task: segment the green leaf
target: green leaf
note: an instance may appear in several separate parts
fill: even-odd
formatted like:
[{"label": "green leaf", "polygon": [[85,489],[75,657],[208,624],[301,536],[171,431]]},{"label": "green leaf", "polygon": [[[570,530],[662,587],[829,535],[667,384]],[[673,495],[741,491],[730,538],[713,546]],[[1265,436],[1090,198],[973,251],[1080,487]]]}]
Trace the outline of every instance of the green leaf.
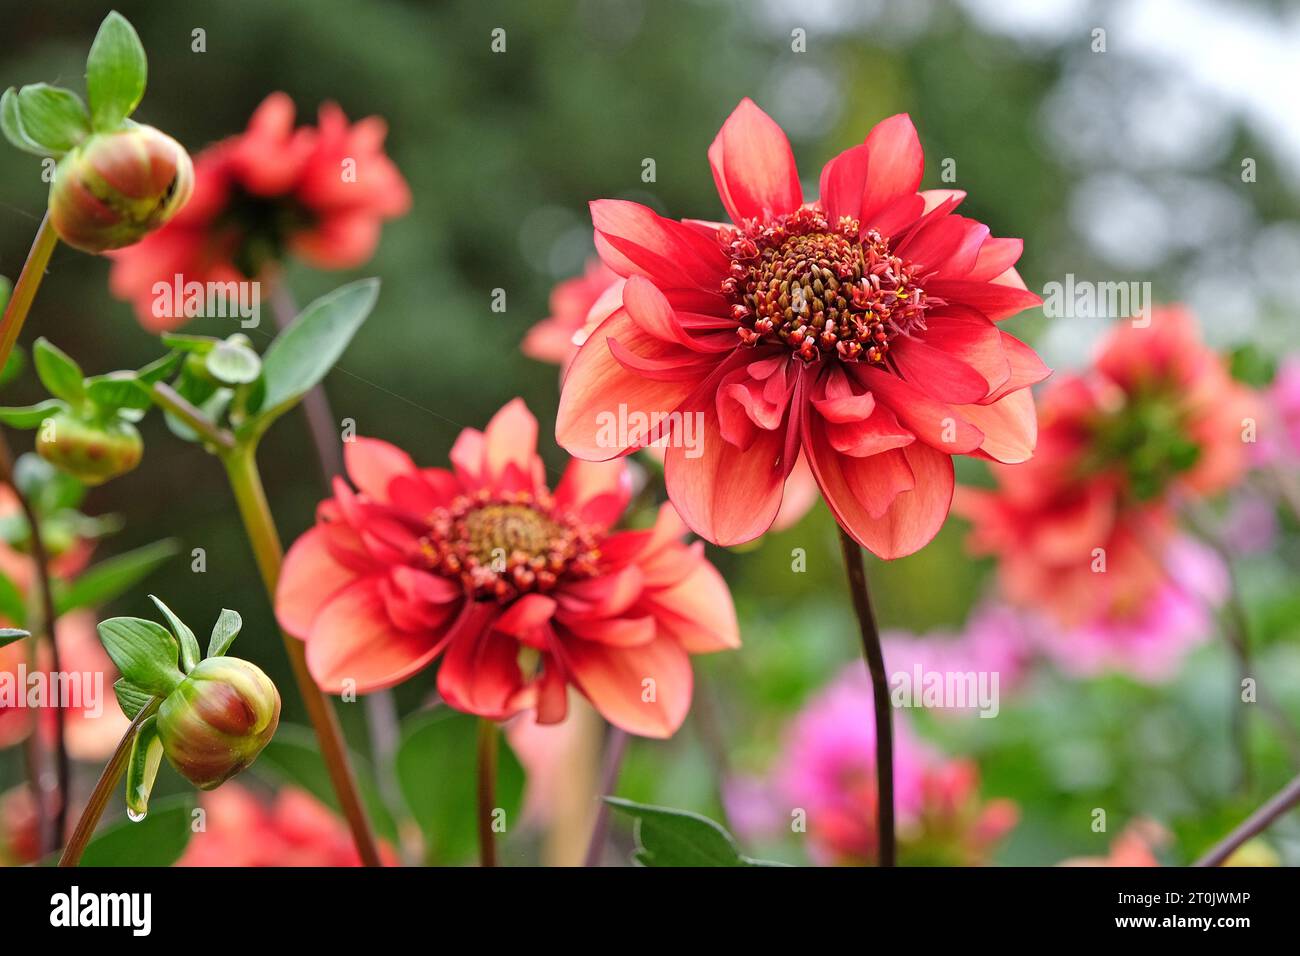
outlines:
[{"label": "green leaf", "polygon": [[777,865],[751,859],[741,854],[732,836],[718,824],[700,815],[687,811],[646,805],[615,797],[604,797],[610,806],[634,818],[634,832],[637,845],[632,861],[644,866],[663,867],[736,867]]},{"label": "green leaf", "polygon": [[126,772],[126,803],[129,811],[137,817],[142,817],[147,813],[149,800],[163,753],[162,742],[158,735],[156,715],[151,715],[142,722],[134,738]]},{"label": "green leaf", "polygon": [[379,280],[367,279],[348,284],[316,300],[304,309],[274,341],[261,360],[267,388],[261,409],[239,428],[238,437],[245,440],[258,438],[273,421],[298,402],[303,395],[321,381],[338,360],[374,306],[378,294]]},{"label": "green leaf", "polygon": [[42,337],[37,340],[33,348],[33,357],[38,377],[52,395],[71,403],[81,402],[85,398],[84,374],[76,362],[46,339]]},{"label": "green leaf", "polygon": [[87,58],[87,88],[94,128],[99,131],[115,130],[135,110],[144,94],[147,77],[147,62],[144,49],[134,27],[120,14],[113,10],[102,22]]},{"label": "green leaf", "polygon": [[251,383],[257,379],[261,373],[262,364],[260,358],[254,350],[247,345],[239,342],[224,341],[207,353],[205,361],[208,372],[219,381],[227,385],[235,385]]},{"label": "green leaf", "polygon": [[85,379],[84,384],[86,395],[98,408],[105,411],[127,410],[144,410],[153,406],[148,390],[140,384],[135,372],[119,371]]},{"label": "green leaf", "polygon": [[242,619],[238,612],[223,608],[211,632],[207,654],[208,658],[223,656],[237,637],[242,627]]},{"label": "green leaf", "polygon": [[187,673],[194,669],[201,657],[199,646],[194,632],[160,599],[150,593],[149,598],[165,617],[173,633],[179,641],[181,654],[180,658],[182,669]]},{"label": "green leaf", "polygon": [[24,86],[18,93],[18,109],[23,131],[29,139],[56,155],[65,153],[73,148],[90,133],[89,115],[79,97],[72,91],[42,83]]},{"label": "green leaf", "polygon": [[[321,757],[319,744],[313,731],[308,728],[282,723],[257,760],[253,770],[259,777],[278,783],[288,783],[301,788],[338,813],[337,798],[326,767]],[[393,818],[380,796],[365,761],[352,754],[349,759],[355,769],[361,798],[377,834],[384,839],[396,843],[397,831]]]},{"label": "green leaf", "polygon": [[57,399],[48,399],[35,405],[11,407],[0,407],[0,421],[15,428],[28,429],[40,427],[41,423],[54,414],[67,409],[67,403]]},{"label": "green leaf", "polygon": [[[470,859],[476,848],[476,718],[444,708],[414,715],[403,723],[401,740],[396,758],[396,771],[402,795],[425,836],[427,863],[450,864]],[[507,833],[518,825],[524,780],[523,770],[508,745],[500,747],[496,805],[505,810]]]},{"label": "green leaf", "polygon": [[21,625],[25,623],[27,610],[26,601],[16,585],[7,575],[0,573],[0,617],[14,624]]},{"label": "green leaf", "polygon": [[115,617],[99,623],[97,629],[105,649],[119,671],[130,683],[157,696],[166,696],[185,678],[178,667],[178,646],[175,637],[167,630],[155,622],[133,617]]},{"label": "green leaf", "polygon": [[145,578],[164,562],[175,555],[179,549],[174,539],[165,539],[97,563],[70,584],[55,587],[56,612],[61,615],[76,608],[102,605],[117,597]]},{"label": "green leaf", "polygon": [[19,149],[32,154],[44,157],[54,155],[54,153],[32,140],[25,132],[21,119],[19,103],[19,92],[11,87],[0,96],[0,131],[10,143]]},{"label": "green leaf", "polygon": [[90,842],[83,854],[80,866],[85,867],[115,866],[166,867],[176,862],[184,852],[191,836],[195,801],[192,792],[159,800],[146,818],[139,822],[124,820],[106,828]]},{"label": "green leaf", "polygon": [[21,629],[5,627],[0,629],[0,648],[30,636],[29,632]]},{"label": "green leaf", "polygon": [[155,699],[153,695],[142,689],[132,684],[124,678],[119,678],[113,685],[115,695],[120,707],[127,718],[133,720],[142,709]]},{"label": "green leaf", "polygon": [[161,335],[161,341],[167,347],[181,352],[205,355],[223,341],[216,337],[182,333],[174,333],[168,332]]},{"label": "green leaf", "polygon": [[184,358],[183,354],[177,351],[172,351],[160,358],[138,369],[135,374],[135,378],[144,385],[151,385],[156,382],[163,381],[171,376],[179,364]]}]

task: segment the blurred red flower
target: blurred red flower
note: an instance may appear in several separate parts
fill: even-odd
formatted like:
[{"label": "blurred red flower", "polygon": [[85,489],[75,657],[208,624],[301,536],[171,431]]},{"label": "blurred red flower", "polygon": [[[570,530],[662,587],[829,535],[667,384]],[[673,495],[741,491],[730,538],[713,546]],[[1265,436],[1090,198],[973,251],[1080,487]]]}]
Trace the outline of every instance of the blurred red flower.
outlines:
[{"label": "blurred red flower", "polygon": [[[688,525],[707,540],[730,545],[757,538],[770,527],[780,507],[784,485],[802,451],[837,520],[855,539],[883,558],[904,556],[927,544],[946,518],[953,490],[952,454],[971,453],[1007,462],[1025,461],[1033,452],[1036,419],[1028,386],[1049,374],[1034,352],[993,324],[1042,301],[1026,288],[1013,267],[1021,252],[1021,240],[991,238],[987,226],[953,213],[965,193],[947,190],[920,192],[923,152],[909,117],[896,115],[875,126],[864,142],[832,159],[822,171],[819,201],[805,204],[790,145],[778,125],[747,99],[729,117],[709,151],[715,182],[735,226],[666,219],[635,203],[602,199],[591,204],[597,250],[607,267],[627,278],[620,307],[590,333],[566,375],[557,424],[558,442],[577,457],[600,461],[667,436],[666,479],[669,496]],[[622,408],[647,422],[611,448],[601,422]],[[702,454],[692,454],[681,439],[683,415],[703,423]]]},{"label": "blurred red flower", "polygon": [[1180,500],[1213,494],[1234,485],[1248,464],[1247,421],[1255,414],[1252,393],[1231,378],[1222,359],[1201,341],[1193,318],[1180,308],[1154,310],[1149,326],[1118,325],[1107,338],[1092,368],[1060,381],[1041,399],[1039,447],[1032,461],[1014,468],[992,465],[996,490],[961,488],[955,509],[974,523],[969,545],[976,553],[997,555],[1004,592],[1018,603],[1049,608],[1063,625],[1075,625],[1100,617],[1126,618],[1144,611],[1147,600],[1168,582],[1167,550],[1176,529],[1175,507]]},{"label": "blurred red flower", "polygon": [[276,599],[277,616],[285,630],[305,640],[310,672],[325,691],[371,691],[398,684],[442,656],[437,685],[445,701],[460,710],[500,720],[534,708],[540,723],[555,723],[566,716],[566,684],[573,683],[610,722],[633,733],[664,738],[681,726],[693,693],[690,656],[739,646],[734,608],[725,582],[704,556],[701,544],[683,544],[684,527],[671,507],[664,506],[653,529],[612,532],[629,499],[625,463],[572,461],[552,495],[536,450],[537,421],[518,398],[497,413],[484,431],[465,429],[451,450],[452,469],[418,468],[404,451],[378,440],[360,439],[345,446],[347,471],[358,492],[336,479],[334,497],[320,504],[317,524],[296,542],[287,555]]},{"label": "blurred red flower", "polygon": [[[204,829],[193,836],[177,866],[264,867],[354,867],[361,864],[345,822],[306,791],[290,787],[279,790],[269,804],[236,782],[228,782],[218,789],[202,794],[201,805],[204,811]],[[385,865],[396,865],[399,861],[390,846],[380,846],[380,855]]]},{"label": "blurred red flower", "polygon": [[232,282],[264,278],[268,266],[293,253],[320,269],[348,269],[362,264],[374,253],[383,221],[406,213],[412,200],[404,178],[382,148],[387,126],[378,116],[351,124],[336,103],[321,105],[317,126],[294,127],[295,106],[286,94],[277,92],[267,97],[252,115],[247,130],[210,146],[195,157],[195,194],[173,220],[138,243],[113,254],[110,289],[119,298],[133,302],[140,323],[151,331],[171,329],[185,322],[185,316],[157,313],[155,283],[171,285],[178,274],[185,283]]}]

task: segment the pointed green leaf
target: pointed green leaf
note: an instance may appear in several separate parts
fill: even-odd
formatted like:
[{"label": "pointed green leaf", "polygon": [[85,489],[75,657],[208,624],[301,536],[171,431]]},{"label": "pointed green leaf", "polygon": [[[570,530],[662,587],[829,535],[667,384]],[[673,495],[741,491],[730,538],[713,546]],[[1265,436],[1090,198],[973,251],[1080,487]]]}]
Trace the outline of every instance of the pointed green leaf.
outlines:
[{"label": "pointed green leaf", "polygon": [[166,696],[185,678],[178,668],[178,646],[175,636],[156,622],[138,618],[118,617],[99,623],[97,630],[105,649],[123,677],[140,688],[158,696]]},{"label": "pointed green leaf", "polygon": [[28,429],[39,427],[44,420],[56,413],[67,409],[67,404],[57,399],[48,399],[35,405],[12,407],[0,407],[0,421],[15,428]]},{"label": "pointed green leaf", "polygon": [[11,144],[20,150],[42,157],[54,155],[53,151],[46,149],[27,136],[22,124],[19,103],[19,91],[11,87],[0,96],[0,131]]},{"label": "pointed green leaf", "polygon": [[115,129],[135,110],[144,94],[147,77],[147,62],[144,49],[134,27],[120,14],[113,10],[103,21],[93,42],[87,61],[87,91],[94,128],[102,132]]},{"label": "pointed green leaf", "polygon": [[18,93],[18,107],[23,131],[28,138],[57,156],[70,150],[90,134],[90,121],[86,108],[77,95],[72,91],[42,83],[24,86]]},{"label": "pointed green leaf", "polygon": [[151,385],[156,382],[163,381],[172,375],[184,357],[180,351],[172,351],[160,358],[138,369],[135,374],[136,379],[145,385]]},{"label": "pointed green leaf", "polygon": [[256,380],[261,373],[262,364],[260,358],[254,350],[247,345],[239,342],[224,341],[207,353],[205,362],[208,372],[219,381],[227,385],[247,384]]},{"label": "pointed green leaf", "polygon": [[374,306],[380,286],[377,279],[368,279],[354,282],[339,288],[308,305],[274,341],[262,359],[267,391],[261,409],[239,428],[239,438],[256,438],[277,418],[298,402],[305,393],[321,381],[338,360]]},{"label": "pointed green leaf", "polygon": [[164,562],[176,555],[178,548],[175,539],[165,539],[105,560],[94,565],[68,585],[55,585],[56,610],[61,615],[76,608],[102,605],[117,597],[145,578]]},{"label": "pointed green leaf", "polygon": [[132,684],[124,678],[119,678],[113,685],[115,696],[121,709],[128,719],[134,720],[137,714],[154,700],[154,695]]},{"label": "pointed green leaf", "polygon": [[80,402],[85,396],[84,375],[80,367],[71,357],[42,337],[37,340],[33,348],[33,358],[38,376],[51,395],[72,403]]},{"label": "pointed green leaf", "polygon": [[154,595],[150,594],[150,599],[165,617],[173,633],[180,643],[182,669],[187,673],[193,669],[201,658],[199,647],[195,634],[182,620],[178,618],[164,602]]},{"label": "pointed green leaf", "polygon": [[207,653],[207,657],[219,657],[225,654],[242,629],[242,619],[238,612],[223,608],[212,630]]},{"label": "pointed green leaf", "polygon": [[637,848],[633,855],[633,861],[643,866],[666,867],[740,867],[776,865],[751,859],[741,854],[732,836],[715,822],[693,812],[641,804],[620,798],[606,796],[605,800],[609,805],[633,818]]},{"label": "pointed green leaf", "polygon": [[163,753],[163,746],[158,733],[156,716],[150,716],[141,723],[133,740],[126,773],[126,802],[128,810],[137,819],[147,814],[149,801]]},{"label": "pointed green leaf", "polygon": [[205,355],[223,341],[216,337],[182,333],[168,333],[161,334],[161,341],[166,347],[183,352]]},{"label": "pointed green leaf", "polygon": [[30,633],[21,629],[4,627],[6,628],[0,628],[0,648],[30,636]]}]

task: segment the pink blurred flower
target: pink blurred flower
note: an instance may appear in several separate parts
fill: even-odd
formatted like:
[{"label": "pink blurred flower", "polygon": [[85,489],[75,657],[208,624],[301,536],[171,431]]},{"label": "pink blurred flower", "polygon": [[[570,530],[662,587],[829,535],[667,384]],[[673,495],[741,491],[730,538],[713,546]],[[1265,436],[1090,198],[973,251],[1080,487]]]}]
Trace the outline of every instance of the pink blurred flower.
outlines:
[{"label": "pink blurred flower", "polygon": [[[193,836],[177,866],[266,867],[351,867],[360,865],[356,849],[343,820],[308,793],[291,787],[282,788],[268,804],[238,783],[229,782],[218,789],[205,793],[201,800],[205,829]],[[386,865],[397,865],[397,856],[387,844],[380,846],[380,855]]]},{"label": "pink blurred flower", "polygon": [[935,630],[920,636],[902,631],[887,631],[883,636],[884,650],[890,676],[900,672],[909,672],[919,666],[924,673],[972,672],[998,674],[999,692],[1013,689],[1020,684],[1037,654],[1040,629],[1034,617],[1004,604],[986,603],[976,608],[961,631]]},{"label": "pink blurred flower", "polygon": [[521,347],[523,352],[531,358],[567,368],[577,351],[584,331],[597,325],[621,306],[624,280],[595,257],[588,261],[583,275],[560,282],[553,289],[550,296],[550,315],[533,326],[526,335]]},{"label": "pink blurred flower", "polygon": [[1165,548],[1164,563],[1168,578],[1133,612],[1120,615],[1100,615],[1075,628],[1054,628],[1048,620],[1043,622],[1041,648],[1065,673],[1090,677],[1108,671],[1117,671],[1147,682],[1163,682],[1175,676],[1186,654],[1214,634],[1214,609],[1225,599],[1229,586],[1227,570],[1211,549],[1189,537],[1177,537]]},{"label": "pink blurred flower", "polygon": [[[730,781],[725,794],[730,822],[740,835],[751,839],[771,835],[791,826],[796,810],[805,812],[810,857],[820,865],[867,863],[876,855],[875,731],[871,687],[864,667],[859,663],[853,665],[821,692],[796,717],[785,731],[783,748],[766,783],[747,777]],[[972,762],[947,759],[916,738],[902,714],[894,715],[895,808],[902,859],[917,862],[977,865],[986,861],[994,846],[1014,825],[1019,815],[1015,805],[1007,800],[982,801],[978,794],[978,771]]]},{"label": "pink blurred flower", "polygon": [[1257,463],[1272,464],[1288,460],[1294,462],[1300,458],[1300,356],[1289,356],[1280,366],[1272,384],[1264,394],[1265,421],[1261,425],[1255,449]]}]

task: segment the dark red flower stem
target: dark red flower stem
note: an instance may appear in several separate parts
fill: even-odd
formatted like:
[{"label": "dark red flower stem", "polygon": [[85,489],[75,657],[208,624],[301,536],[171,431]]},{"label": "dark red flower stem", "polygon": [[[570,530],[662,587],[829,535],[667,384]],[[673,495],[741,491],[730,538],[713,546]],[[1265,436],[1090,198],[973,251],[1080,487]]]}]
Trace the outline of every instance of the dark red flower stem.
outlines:
[{"label": "dark red flower stem", "polygon": [[[629,741],[629,733],[619,728],[611,727],[607,739],[600,777],[598,794],[602,798],[607,795],[612,794],[616,786]],[[609,826],[610,806],[601,798],[597,810],[589,845],[583,863],[584,867],[594,867],[599,865],[603,856]]]},{"label": "dark red flower stem", "polygon": [[477,756],[477,818],[480,867],[493,867],[497,866],[495,838],[493,826],[499,743],[499,729],[495,721],[487,718],[478,718]]},{"label": "dark red flower stem", "polygon": [[888,681],[880,637],[871,604],[860,546],[841,526],[839,532],[852,601],[859,624],[863,655],[870,675],[874,699],[877,793],[878,865],[891,867],[896,865],[896,841],[895,836],[892,713]]},{"label": "dark red flower stem", "polygon": [[[34,728],[29,743],[28,762],[32,791],[38,810],[38,822],[44,852],[52,852],[63,845],[70,791],[70,765],[65,743],[65,732],[63,714],[56,697],[49,702],[54,711],[54,729],[52,745],[56,774],[56,786],[53,793],[46,794],[40,777],[39,728]],[[45,548],[39,519],[32,505],[13,479],[13,458],[6,440],[0,434],[0,481],[9,484],[26,519],[32,560],[35,566],[34,581],[41,619],[28,621],[28,628],[33,634],[33,643],[39,642],[42,634],[49,640],[51,673],[61,673],[61,658],[55,633],[56,616],[51,585],[49,559]]]},{"label": "dark red flower stem", "polygon": [[1197,867],[1211,867],[1220,865],[1242,845],[1268,827],[1277,819],[1300,802],[1300,776],[1299,774],[1207,853],[1193,864]]}]

